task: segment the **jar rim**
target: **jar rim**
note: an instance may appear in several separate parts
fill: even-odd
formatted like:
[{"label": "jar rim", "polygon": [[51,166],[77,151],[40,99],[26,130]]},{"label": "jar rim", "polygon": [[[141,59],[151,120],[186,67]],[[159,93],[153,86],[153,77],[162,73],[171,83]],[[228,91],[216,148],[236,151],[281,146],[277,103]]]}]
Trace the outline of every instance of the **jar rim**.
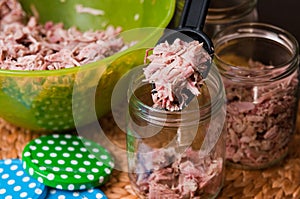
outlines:
[{"label": "jar rim", "polygon": [[255,8],[257,4],[257,0],[248,0],[244,1],[239,1],[238,4],[226,7],[209,7],[206,19],[208,23],[220,23],[233,20],[239,20],[244,16],[246,16],[252,12]]},{"label": "jar rim", "polygon": [[[204,120],[210,117],[213,113],[207,110],[212,109],[213,106],[217,110],[220,106],[225,105],[225,96],[222,79],[221,80],[221,75],[215,75],[218,74],[218,70],[216,66],[212,66],[207,78],[209,78],[209,76],[213,76],[217,82],[216,83],[219,87],[213,98],[212,96],[210,101],[202,106],[197,106],[200,108],[198,109],[188,109],[188,111],[185,107],[184,111],[170,111],[162,109],[159,109],[148,105],[143,102],[135,95],[135,91],[134,86],[138,86],[133,82],[136,80],[142,81],[143,77],[143,71],[137,68],[135,69],[139,72],[135,72],[132,77],[130,82],[128,91],[127,96],[128,103],[130,104],[132,100],[136,102],[136,106],[143,107],[144,110],[139,110],[143,119],[147,120],[149,119],[143,117],[149,117],[148,112],[154,113],[154,117],[153,119],[150,115],[151,122],[155,122],[157,120],[158,124],[160,122],[165,122],[165,117],[164,119],[163,117],[161,121],[158,117],[155,117],[155,115],[166,115],[179,116],[174,118],[179,118],[179,120],[178,119],[173,121],[171,121],[171,123],[175,123],[179,121],[183,121],[181,118],[188,115],[192,115],[196,114],[200,112],[204,112],[208,111],[209,114],[205,115],[202,119]],[[144,111],[147,116],[143,115],[143,111]],[[147,82],[143,82],[144,84],[148,84]],[[146,65],[142,65],[141,68],[145,66]],[[213,75],[211,74],[214,73]]]},{"label": "jar rim", "polygon": [[[298,42],[294,36],[289,32],[281,28],[274,25],[260,22],[247,22],[233,25],[224,29],[215,35],[212,39],[214,43],[215,47],[215,61],[219,63],[218,65],[220,71],[223,75],[224,69],[219,65],[231,67],[229,68],[234,71],[239,70],[240,74],[244,74],[251,71],[255,77],[262,79],[263,78],[268,78],[274,80],[274,78],[278,78],[282,75],[282,71],[286,71],[289,72],[294,71],[299,63],[299,46]],[[225,61],[216,53],[218,47],[232,40],[242,38],[260,38],[276,42],[282,44],[292,55],[289,59],[284,62],[279,64],[273,65],[273,68],[267,68],[255,72],[251,69],[243,68],[239,66],[235,66]],[[270,71],[279,76],[270,76]]]}]

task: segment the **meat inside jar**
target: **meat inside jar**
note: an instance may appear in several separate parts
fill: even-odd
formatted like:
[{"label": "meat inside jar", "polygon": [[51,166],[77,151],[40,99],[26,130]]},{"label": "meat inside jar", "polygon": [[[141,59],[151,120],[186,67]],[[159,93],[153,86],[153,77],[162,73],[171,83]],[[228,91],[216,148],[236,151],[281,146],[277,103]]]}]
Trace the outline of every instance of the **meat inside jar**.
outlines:
[{"label": "meat inside jar", "polygon": [[[291,74],[273,82],[269,82],[262,84],[255,83],[254,79],[249,83],[233,81],[227,78],[223,78],[227,97],[227,126],[226,149],[226,158],[228,163],[234,166],[248,169],[257,168],[265,168],[278,162],[286,156],[290,139],[294,132],[297,105],[298,71],[296,70]],[[223,58],[226,60],[233,60],[248,66],[251,70],[258,71],[266,69],[274,69],[276,66],[269,65],[265,65],[259,62],[251,60],[246,61],[231,55]],[[251,75],[245,73],[244,76]]]},{"label": "meat inside jar", "polygon": [[[127,125],[127,144],[129,176],[132,186],[139,198],[160,199],[168,198],[183,199],[215,198],[222,188],[225,168],[225,131],[223,118],[225,118],[225,95],[220,77],[216,79],[217,73],[212,69],[206,79],[201,76],[201,71],[206,69],[208,61],[212,58],[198,41],[186,42],[177,38],[171,45],[167,42],[155,46],[151,55],[146,54],[146,58],[151,61],[142,71],[142,75],[136,77],[132,83],[135,89],[130,90],[132,94],[129,103],[129,111],[130,119]],[[189,101],[184,90],[189,90],[193,95],[193,99]]]}]

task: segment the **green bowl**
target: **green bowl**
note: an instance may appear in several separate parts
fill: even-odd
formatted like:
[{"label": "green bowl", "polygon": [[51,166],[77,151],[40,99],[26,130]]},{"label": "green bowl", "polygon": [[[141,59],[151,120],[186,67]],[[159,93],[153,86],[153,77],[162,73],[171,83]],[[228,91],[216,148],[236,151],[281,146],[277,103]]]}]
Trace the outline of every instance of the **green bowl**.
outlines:
[{"label": "green bowl", "polygon": [[[30,13],[33,7],[39,12],[39,19],[41,23],[51,20],[55,22],[63,22],[66,27],[75,26],[82,30],[99,29],[104,29],[107,25],[120,26],[124,29],[121,35],[126,42],[137,41],[135,45],[124,51],[99,61],[88,64],[83,66],[66,69],[49,71],[24,71],[0,70],[0,117],[13,124],[35,131],[66,131],[71,130],[78,126],[93,122],[89,114],[95,114],[98,118],[109,112],[111,108],[111,96],[115,85],[120,78],[127,72],[134,67],[143,63],[145,49],[155,45],[161,34],[172,18],[175,6],[175,0],[162,1],[158,0],[96,0],[92,1],[82,0],[20,0],[23,7],[26,12]],[[106,13],[101,16],[97,16],[84,13],[78,14],[74,8],[76,4],[81,4],[84,6],[102,10]],[[76,122],[73,121],[76,116]]]}]

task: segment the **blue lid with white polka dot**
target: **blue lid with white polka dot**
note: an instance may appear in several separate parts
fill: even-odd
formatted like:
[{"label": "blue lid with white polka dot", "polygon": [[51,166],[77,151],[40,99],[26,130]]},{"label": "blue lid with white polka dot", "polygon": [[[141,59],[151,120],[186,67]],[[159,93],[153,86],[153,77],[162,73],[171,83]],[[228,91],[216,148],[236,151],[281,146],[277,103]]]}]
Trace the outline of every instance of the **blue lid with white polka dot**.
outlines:
[{"label": "blue lid with white polka dot", "polygon": [[49,199],[107,199],[107,198],[103,192],[101,190],[97,189],[91,189],[80,191],[69,191],[54,189],[50,189],[50,190],[46,198]]},{"label": "blue lid with white polka dot", "polygon": [[29,198],[34,199],[44,199],[47,194],[47,187],[30,176],[25,172],[22,167],[22,161],[19,159],[6,159],[4,160],[0,160],[0,198],[7,199],[16,199],[14,198],[20,199],[24,198],[29,199]]},{"label": "blue lid with white polka dot", "polygon": [[92,188],[104,184],[108,179],[114,166],[113,158],[107,150],[98,144],[82,137],[68,134],[53,134],[39,137],[29,142],[25,147],[22,155],[23,167],[28,174],[47,186],[63,190],[82,190]]}]

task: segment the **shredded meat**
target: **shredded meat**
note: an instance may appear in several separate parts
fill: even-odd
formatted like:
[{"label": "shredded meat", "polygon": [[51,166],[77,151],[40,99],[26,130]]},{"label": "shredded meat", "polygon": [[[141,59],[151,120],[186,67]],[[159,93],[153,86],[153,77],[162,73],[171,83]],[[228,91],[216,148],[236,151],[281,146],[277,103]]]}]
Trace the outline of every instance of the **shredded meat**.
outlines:
[{"label": "shredded meat", "polygon": [[212,196],[218,192],[221,186],[222,182],[223,160],[221,157],[216,158],[211,155],[205,157],[201,156],[199,151],[188,148],[181,154],[176,153],[174,148],[168,148],[155,151],[153,153],[139,156],[138,172],[130,174],[135,184],[134,188],[139,190],[137,192],[150,199],[172,198],[176,199],[199,198]]},{"label": "shredded meat", "polygon": [[[294,72],[290,76],[276,82],[258,86],[252,85],[241,85],[224,78],[224,83],[227,95],[227,127],[226,150],[226,157],[229,162],[251,168],[263,168],[275,162],[286,155],[288,148],[288,144],[294,130],[295,111],[297,107],[298,72]],[[274,66],[265,66],[258,62],[251,62],[250,60],[249,65],[253,68],[261,69],[262,67],[269,68]]]},{"label": "shredded meat", "polygon": [[[53,70],[73,67],[78,66],[99,60],[112,55],[128,47],[118,35],[121,31],[120,27],[116,27],[109,26],[106,30],[90,31],[82,32],[74,27],[66,29],[62,23],[55,23],[48,21],[43,25],[38,23],[37,18],[33,16],[29,17],[25,13],[17,0],[2,0],[0,3],[0,69],[17,70]],[[94,10],[87,10],[87,8],[79,7],[81,12],[93,11],[95,15]],[[26,17],[30,19],[25,23]]]},{"label": "shredded meat", "polygon": [[173,111],[180,110],[183,108],[191,95],[196,96],[200,94],[199,89],[203,83],[202,73],[207,67],[207,62],[211,60],[210,56],[203,47],[203,43],[197,42],[199,41],[185,42],[177,38],[171,46],[168,42],[158,44],[153,50],[153,54],[145,56],[151,63],[144,69],[145,79],[147,81],[155,86],[152,93],[152,98],[154,103],[154,107],[165,109]]}]

